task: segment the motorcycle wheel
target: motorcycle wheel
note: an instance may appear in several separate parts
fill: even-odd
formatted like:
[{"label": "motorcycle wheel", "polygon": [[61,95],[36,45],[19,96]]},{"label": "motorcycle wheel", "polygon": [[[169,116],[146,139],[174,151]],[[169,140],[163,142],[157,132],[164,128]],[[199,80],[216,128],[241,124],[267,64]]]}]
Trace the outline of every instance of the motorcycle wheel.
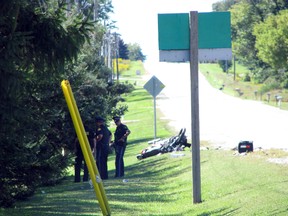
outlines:
[{"label": "motorcycle wheel", "polygon": [[138,160],[142,160],[143,158],[144,157],[140,154],[136,156]]}]

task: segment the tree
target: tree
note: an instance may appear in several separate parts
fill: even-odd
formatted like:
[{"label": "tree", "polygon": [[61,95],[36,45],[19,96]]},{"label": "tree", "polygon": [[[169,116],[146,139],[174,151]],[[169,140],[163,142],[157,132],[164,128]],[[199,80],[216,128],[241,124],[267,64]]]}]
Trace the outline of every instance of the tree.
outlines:
[{"label": "tree", "polygon": [[288,10],[283,10],[277,15],[272,15],[267,18],[264,22],[255,25],[254,30],[254,34],[256,38],[256,42],[255,46],[258,52],[258,56],[261,60],[270,65],[273,69],[277,70],[282,69],[288,69],[288,65],[287,61],[288,55],[288,25],[287,21],[288,17]]},{"label": "tree", "polygon": [[[0,124],[4,127],[0,127],[0,206],[11,206],[16,199],[23,199],[32,194],[38,185],[49,185],[57,183],[65,174],[65,169],[73,163],[72,141],[75,136],[70,115],[67,108],[60,85],[61,80],[68,79],[74,88],[81,111],[84,116],[92,110],[94,103],[98,105],[96,111],[100,114],[107,115],[112,112],[113,107],[121,98],[122,91],[116,94],[117,85],[112,87],[107,84],[107,71],[99,55],[103,36],[103,29],[99,23],[93,24],[89,11],[79,10],[78,5],[71,4],[67,13],[66,1],[11,0],[11,1],[0,1],[0,98],[1,102],[0,109]],[[97,62],[93,63],[79,54],[83,45],[92,47],[87,43],[92,36],[96,39],[92,41],[94,50],[93,56],[97,56]],[[91,89],[89,81],[91,74],[87,74],[88,69],[95,72]],[[81,71],[77,71],[77,67],[83,63],[76,60],[83,60],[87,61]],[[124,92],[128,92],[129,88],[124,85]],[[92,102],[90,95],[94,95]],[[90,106],[85,106],[88,102]]]},{"label": "tree", "polygon": [[234,5],[231,10],[231,18],[232,16],[231,23],[233,52],[236,57],[246,65],[251,68],[255,66],[257,59],[255,60],[256,55],[254,46],[255,44],[255,37],[252,33],[253,26],[257,23],[261,21],[261,18],[255,15],[255,13],[252,7],[249,3],[245,2],[241,2],[241,3]]},{"label": "tree", "polygon": [[124,42],[121,38],[119,41],[119,58],[125,59],[129,59],[129,54],[128,45],[124,43]]},{"label": "tree", "polygon": [[231,10],[231,19],[232,41],[232,47],[234,55],[236,55],[238,60],[250,69],[254,76],[256,78],[260,81],[266,80],[268,73],[262,71],[270,71],[268,64],[258,57],[257,52],[258,52],[255,46],[256,42],[256,38],[253,32],[254,26],[264,21],[269,15],[279,13],[279,10],[283,10],[287,5],[284,0],[263,0],[259,1],[251,0],[243,0],[238,3],[232,6]]},{"label": "tree", "polygon": [[70,81],[81,115],[85,124],[94,127],[94,117],[99,114],[109,119],[114,112],[124,114],[128,108],[124,106],[117,107],[118,101],[123,101],[122,94],[132,91],[131,85],[117,83],[112,85],[107,81],[112,71],[106,67],[100,54],[103,36],[105,29],[101,23],[102,16],[106,19],[105,14],[108,10],[110,4],[106,4],[105,11],[100,8],[101,14],[97,22],[92,22],[93,7],[86,7],[90,1],[72,1],[67,5],[65,0],[58,1],[50,0],[43,1],[33,0],[0,1],[0,98],[1,102],[0,109],[0,136],[0,206],[11,206],[16,199],[23,199],[32,194],[39,185],[52,185],[60,181],[65,174],[66,168],[73,164],[73,148],[71,144],[75,137],[75,133],[69,112],[60,87],[61,80],[66,79]]},{"label": "tree", "polygon": [[212,4],[213,11],[219,11],[217,12],[223,11],[227,11],[235,4],[239,3],[242,0],[227,0],[223,1],[219,1],[215,3]]},{"label": "tree", "polygon": [[0,128],[0,184],[0,206],[9,206],[17,199],[25,198],[33,193],[38,184],[49,184],[57,182],[64,172],[69,162],[61,150],[67,143],[61,134],[65,127],[69,122],[69,115],[63,115],[63,95],[59,87],[59,81],[65,77],[65,71],[66,63],[76,60],[81,47],[89,36],[89,29],[92,25],[80,14],[75,14],[70,23],[66,23],[66,5],[59,3],[56,8],[53,0],[49,8],[49,2],[44,3],[46,8],[37,1],[13,0],[0,2],[0,28],[0,65],[1,87],[0,98],[1,102],[0,111],[0,124],[5,127]]},{"label": "tree", "polygon": [[[266,49],[268,45],[273,46],[273,39],[278,39],[279,34],[274,35],[270,37],[270,36],[275,29],[274,27],[270,30],[266,21],[271,16],[277,15],[283,10],[288,9],[288,0],[227,0],[225,1],[220,1],[212,5],[214,10],[219,11],[230,10],[231,12],[232,47],[233,53],[241,63],[250,69],[254,79],[259,82],[262,82],[270,76],[275,76],[279,78],[284,76],[279,74],[276,68],[276,64],[281,67],[279,63],[276,63],[275,59],[281,59],[284,51],[281,46],[280,43],[274,44],[278,52],[276,53],[274,48],[270,54],[268,49]],[[264,57],[264,49],[267,55]],[[271,55],[275,56],[272,61]],[[262,22],[267,24],[262,26]],[[264,30],[266,27],[266,33]],[[257,53],[261,51],[261,54]],[[285,35],[282,40],[286,37]],[[271,61],[275,64],[273,65]]]},{"label": "tree", "polygon": [[221,68],[223,72],[228,72],[229,68],[231,68],[232,64],[232,61],[230,60],[219,60],[218,63]]},{"label": "tree", "polygon": [[136,60],[144,61],[146,60],[146,56],[142,53],[142,49],[140,48],[139,44],[135,43],[133,44],[128,44],[129,55],[129,59],[133,61],[138,61]]},{"label": "tree", "polygon": [[[74,75],[73,82],[76,81],[75,95],[80,113],[83,118],[83,120],[89,124],[91,129],[95,127],[95,116],[102,116],[108,120],[112,118],[113,113],[118,103],[123,101],[122,94],[128,93],[133,90],[133,86],[121,83],[110,83],[111,70],[106,66],[102,60],[101,56],[98,56],[99,48],[91,47],[89,44],[85,44],[82,54],[78,62],[81,62],[81,64],[75,64],[74,72],[77,76]],[[127,110],[126,108],[121,114],[123,115]]]}]

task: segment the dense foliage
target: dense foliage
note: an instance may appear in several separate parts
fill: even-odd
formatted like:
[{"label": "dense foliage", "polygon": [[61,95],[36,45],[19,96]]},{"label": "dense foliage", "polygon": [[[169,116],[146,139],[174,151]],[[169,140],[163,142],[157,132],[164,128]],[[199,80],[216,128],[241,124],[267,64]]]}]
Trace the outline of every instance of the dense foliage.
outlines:
[{"label": "dense foliage", "polygon": [[133,61],[138,61],[136,60],[144,61],[146,60],[146,56],[144,55],[140,46],[138,45],[140,44],[135,43],[133,44],[128,44],[129,55],[129,59]]},{"label": "dense foliage", "polygon": [[111,70],[104,65],[100,53],[102,39],[106,29],[100,22],[102,18],[107,19],[107,12],[111,11],[103,1],[104,9],[99,8],[99,21],[94,22],[92,1],[72,1],[68,6],[65,0],[54,1],[22,0],[0,1],[0,4],[0,120],[0,206],[11,206],[16,199],[23,199],[32,194],[39,185],[49,185],[57,183],[64,175],[66,168],[73,163],[73,147],[72,142],[75,136],[69,113],[63,95],[60,84],[63,79],[69,79],[82,117],[88,126],[94,126],[93,120],[97,114],[110,119],[114,112],[122,114],[128,110],[126,106],[115,109],[118,102],[122,100],[121,94],[131,91],[132,86],[118,83],[111,83]]},{"label": "dense foliage", "polygon": [[288,25],[287,21],[288,17],[288,10],[282,10],[279,14],[267,17],[265,21],[255,25],[253,34],[254,33],[256,40],[255,46],[258,51],[258,57],[263,61],[268,64],[275,69],[288,69],[287,61],[288,53]]},{"label": "dense foliage", "polygon": [[129,59],[129,54],[128,45],[124,43],[124,42],[121,38],[119,41],[119,58],[125,59]]},{"label": "dense foliage", "polygon": [[271,78],[283,83],[283,87],[287,81],[287,43],[286,41],[288,37],[287,26],[285,19],[287,20],[288,1],[284,0],[228,0],[224,1],[220,1],[212,5],[215,11],[224,11],[228,10],[231,12],[232,46],[233,53],[239,61],[250,69],[254,81],[259,82],[264,82],[269,78],[271,81]]}]

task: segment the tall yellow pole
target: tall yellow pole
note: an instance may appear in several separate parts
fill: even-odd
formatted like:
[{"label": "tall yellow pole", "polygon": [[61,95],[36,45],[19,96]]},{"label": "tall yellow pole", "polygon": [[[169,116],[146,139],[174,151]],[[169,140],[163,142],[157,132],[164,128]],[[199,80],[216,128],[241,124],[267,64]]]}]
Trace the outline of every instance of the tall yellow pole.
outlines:
[{"label": "tall yellow pole", "polygon": [[103,185],[103,183],[98,171],[90,146],[84,127],[82,122],[76,102],[74,98],[72,90],[69,81],[63,80],[61,83],[61,85],[64,95],[75,129],[84,157],[90,176],[91,180],[93,184],[95,193],[102,211],[103,215],[110,216],[111,212]]}]

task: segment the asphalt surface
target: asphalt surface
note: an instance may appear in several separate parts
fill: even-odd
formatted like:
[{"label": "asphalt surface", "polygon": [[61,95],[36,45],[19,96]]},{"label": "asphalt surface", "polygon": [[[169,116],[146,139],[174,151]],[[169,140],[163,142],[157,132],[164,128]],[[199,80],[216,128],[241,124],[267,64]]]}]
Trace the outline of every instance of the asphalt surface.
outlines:
[{"label": "asphalt surface", "polygon": [[[288,150],[287,132],[288,112],[272,106],[266,105],[259,101],[244,100],[238,97],[229,96],[225,94],[220,90],[212,87],[201,73],[199,73],[199,101],[200,141],[207,141],[216,146],[220,146],[224,148],[232,148],[236,147],[240,141],[253,141],[254,148],[260,148],[267,149],[274,148]],[[170,63],[146,62],[144,66],[149,75],[144,78],[148,81],[153,74],[166,86],[156,98],[156,102],[157,108],[164,114],[164,118],[169,120],[169,124],[177,130],[182,128],[186,128],[188,139],[191,139],[191,122],[190,69],[189,63]]]}]

